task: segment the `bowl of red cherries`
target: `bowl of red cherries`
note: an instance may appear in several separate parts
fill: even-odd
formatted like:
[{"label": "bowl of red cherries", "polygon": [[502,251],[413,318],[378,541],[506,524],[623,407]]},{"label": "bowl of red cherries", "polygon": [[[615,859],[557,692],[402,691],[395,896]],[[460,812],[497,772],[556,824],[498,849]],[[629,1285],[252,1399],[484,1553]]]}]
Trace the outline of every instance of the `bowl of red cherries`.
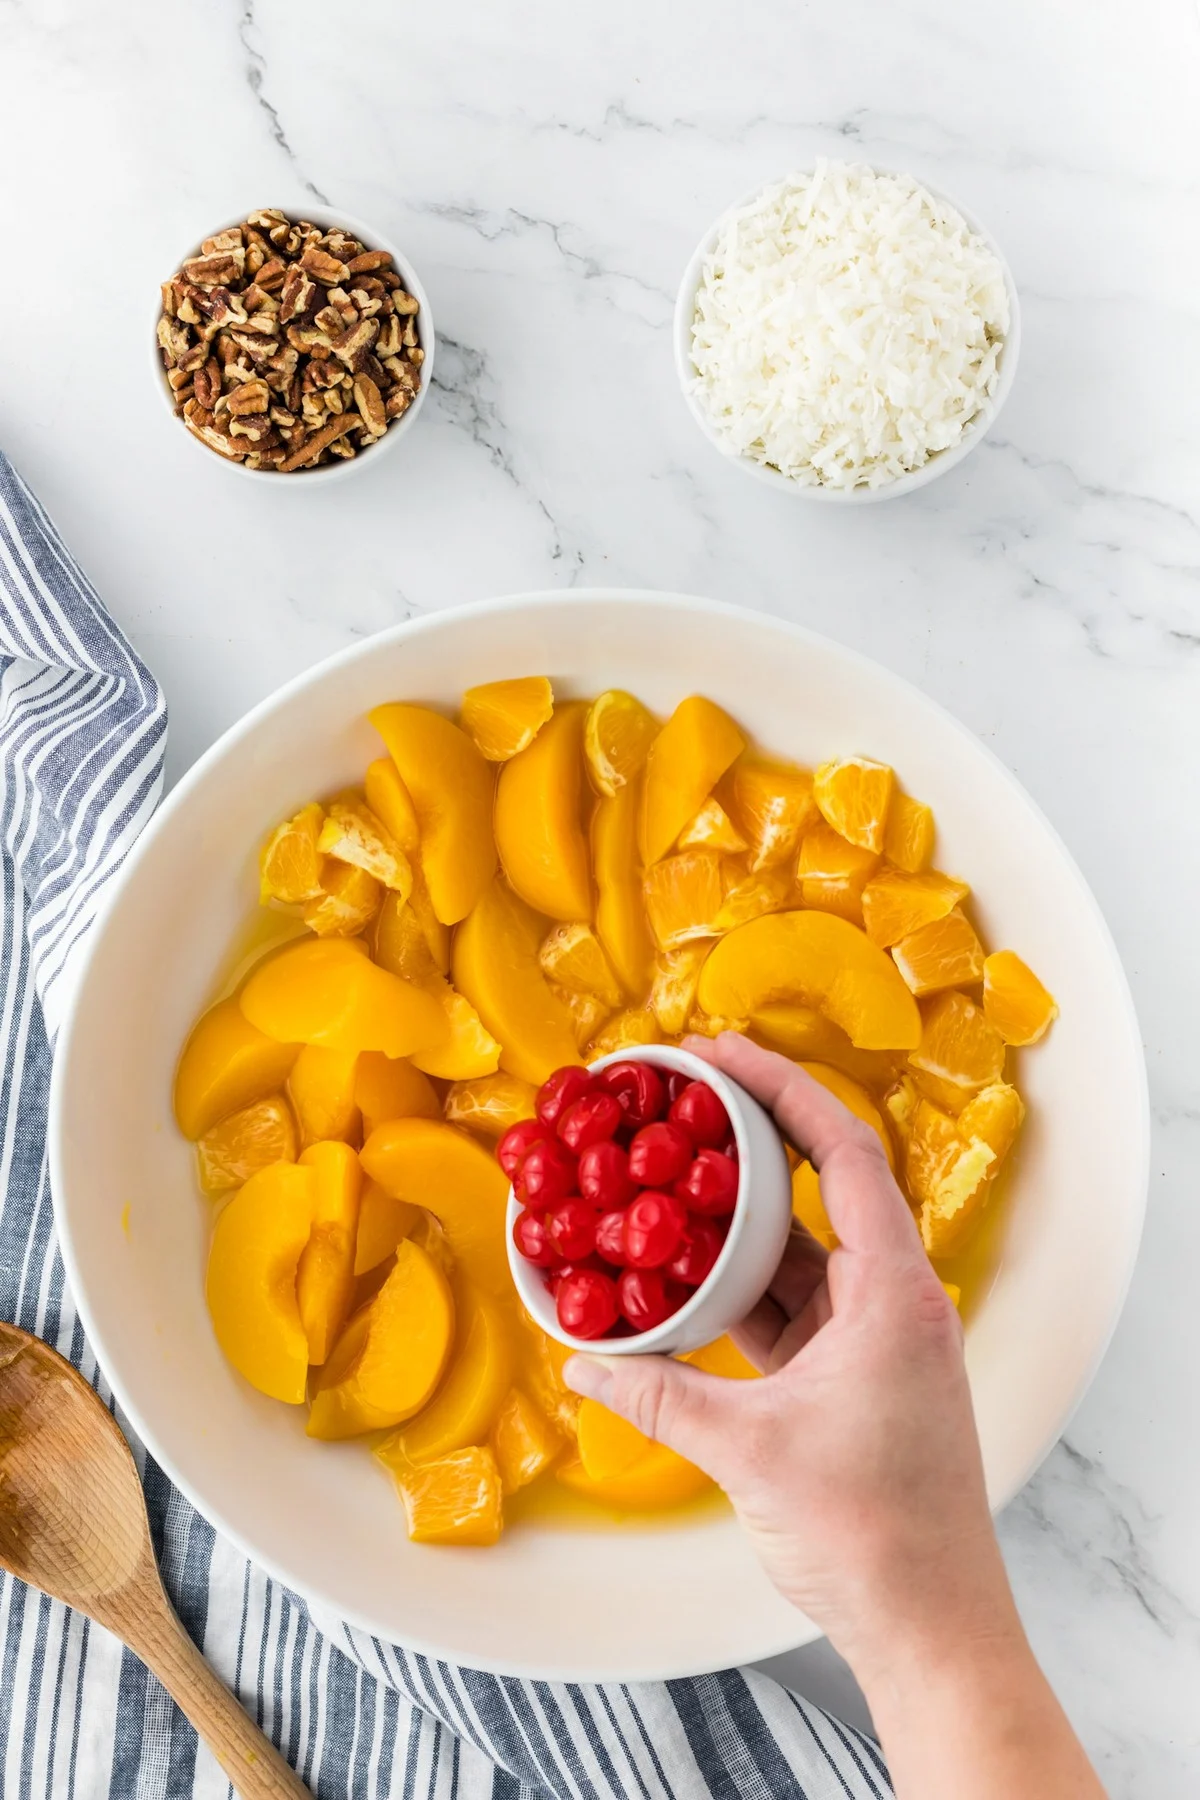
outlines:
[{"label": "bowl of red cherries", "polygon": [[586,1067],[575,1064],[555,1071],[538,1091],[535,1117],[512,1126],[497,1145],[497,1156],[512,1184],[507,1217],[508,1257],[517,1290],[528,1312],[548,1334],[571,1348],[612,1354],[685,1352],[707,1344],[744,1318],[768,1287],[782,1256],[791,1222],[791,1177],[782,1139],[769,1114],[737,1083],[689,1052],[659,1044],[617,1052]]}]

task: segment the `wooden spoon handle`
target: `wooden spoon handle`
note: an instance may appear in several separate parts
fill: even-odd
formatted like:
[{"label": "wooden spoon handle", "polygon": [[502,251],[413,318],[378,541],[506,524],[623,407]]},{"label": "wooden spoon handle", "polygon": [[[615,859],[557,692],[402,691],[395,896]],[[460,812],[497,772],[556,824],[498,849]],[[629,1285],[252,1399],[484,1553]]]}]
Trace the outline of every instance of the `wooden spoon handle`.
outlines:
[{"label": "wooden spoon handle", "polygon": [[161,1605],[150,1607],[139,1621],[135,1641],[131,1646],[162,1683],[214,1755],[242,1800],[313,1800],[309,1790],[250,1717],[199,1652],[164,1596]]}]

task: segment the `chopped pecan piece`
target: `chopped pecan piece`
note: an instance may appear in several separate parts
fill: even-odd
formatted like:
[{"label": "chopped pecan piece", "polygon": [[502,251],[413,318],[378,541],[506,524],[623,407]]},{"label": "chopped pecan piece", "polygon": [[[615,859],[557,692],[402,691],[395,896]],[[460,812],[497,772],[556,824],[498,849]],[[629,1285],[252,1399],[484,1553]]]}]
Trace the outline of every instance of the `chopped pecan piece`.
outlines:
[{"label": "chopped pecan piece", "polygon": [[168,367],[174,366],[186,353],[191,343],[190,333],[185,325],[164,316],[159,321],[157,331],[157,340],[167,359]]},{"label": "chopped pecan piece", "polygon": [[221,253],[234,253],[243,248],[243,234],[241,226],[236,226],[203,240],[202,251],[206,256]]},{"label": "chopped pecan piece", "polygon": [[397,387],[388,395],[385,405],[386,414],[389,420],[393,420],[405,412],[412,403],[414,397],[412,393],[401,387]]},{"label": "chopped pecan piece", "polygon": [[351,370],[356,370],[360,366],[360,359],[370,351],[379,332],[378,319],[362,320],[333,341],[331,347],[340,360]]},{"label": "chopped pecan piece", "polygon": [[272,257],[258,268],[255,277],[258,286],[268,292],[274,293],[282,287],[287,273],[287,265],[277,257]]},{"label": "chopped pecan piece", "polygon": [[346,277],[348,273],[347,265],[336,257],[331,255],[314,244],[309,244],[305,249],[300,260],[300,267],[326,286],[340,284]]},{"label": "chopped pecan piece", "polygon": [[331,420],[309,436],[302,446],[278,465],[281,471],[286,473],[316,461],[324,450],[360,423],[357,415],[343,415]]},{"label": "chopped pecan piece", "polygon": [[372,435],[380,435],[386,430],[387,418],[384,402],[378,386],[368,375],[360,374],[355,379],[353,388],[356,407]]},{"label": "chopped pecan piece", "polygon": [[390,253],[377,250],[375,251],[366,251],[352,258],[348,265],[350,274],[363,274],[392,268],[392,258]]},{"label": "chopped pecan piece", "polygon": [[394,309],[397,313],[406,316],[416,315],[419,310],[419,303],[417,299],[401,288],[394,292],[392,297]]},{"label": "chopped pecan piece", "polygon": [[200,405],[209,410],[214,408],[222,393],[222,375],[221,368],[215,358],[210,356],[201,368],[194,373],[195,396]]},{"label": "chopped pecan piece", "polygon": [[242,276],[244,262],[244,250],[233,252],[224,251],[187,259],[182,266],[186,279],[198,286],[209,287],[234,283]]},{"label": "chopped pecan piece", "polygon": [[228,410],[234,416],[252,415],[265,411],[269,403],[269,392],[266,382],[260,379],[253,379],[233,389],[228,396]]}]

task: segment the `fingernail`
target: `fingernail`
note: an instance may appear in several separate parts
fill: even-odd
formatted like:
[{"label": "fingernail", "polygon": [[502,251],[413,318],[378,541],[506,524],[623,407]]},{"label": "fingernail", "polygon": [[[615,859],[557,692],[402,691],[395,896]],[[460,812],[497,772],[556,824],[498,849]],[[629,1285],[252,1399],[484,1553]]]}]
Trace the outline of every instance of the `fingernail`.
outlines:
[{"label": "fingernail", "polygon": [[568,1359],[563,1368],[563,1378],[567,1386],[576,1393],[602,1402],[606,1401],[611,1391],[613,1380],[612,1372],[606,1364],[596,1358],[575,1354]]}]

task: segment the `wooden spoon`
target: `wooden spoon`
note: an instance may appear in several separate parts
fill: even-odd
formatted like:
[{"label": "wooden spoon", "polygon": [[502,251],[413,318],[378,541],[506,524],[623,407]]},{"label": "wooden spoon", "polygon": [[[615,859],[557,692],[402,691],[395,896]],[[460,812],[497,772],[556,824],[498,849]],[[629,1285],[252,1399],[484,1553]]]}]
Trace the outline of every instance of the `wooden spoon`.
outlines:
[{"label": "wooden spoon", "polygon": [[84,1613],[116,1635],[149,1666],[208,1745],[243,1800],[312,1800],[305,1786],[203,1659],[170,1605],[156,1566],[143,1493],[132,1454],[114,1418],[80,1373],[41,1340],[0,1321],[0,1567]]}]

